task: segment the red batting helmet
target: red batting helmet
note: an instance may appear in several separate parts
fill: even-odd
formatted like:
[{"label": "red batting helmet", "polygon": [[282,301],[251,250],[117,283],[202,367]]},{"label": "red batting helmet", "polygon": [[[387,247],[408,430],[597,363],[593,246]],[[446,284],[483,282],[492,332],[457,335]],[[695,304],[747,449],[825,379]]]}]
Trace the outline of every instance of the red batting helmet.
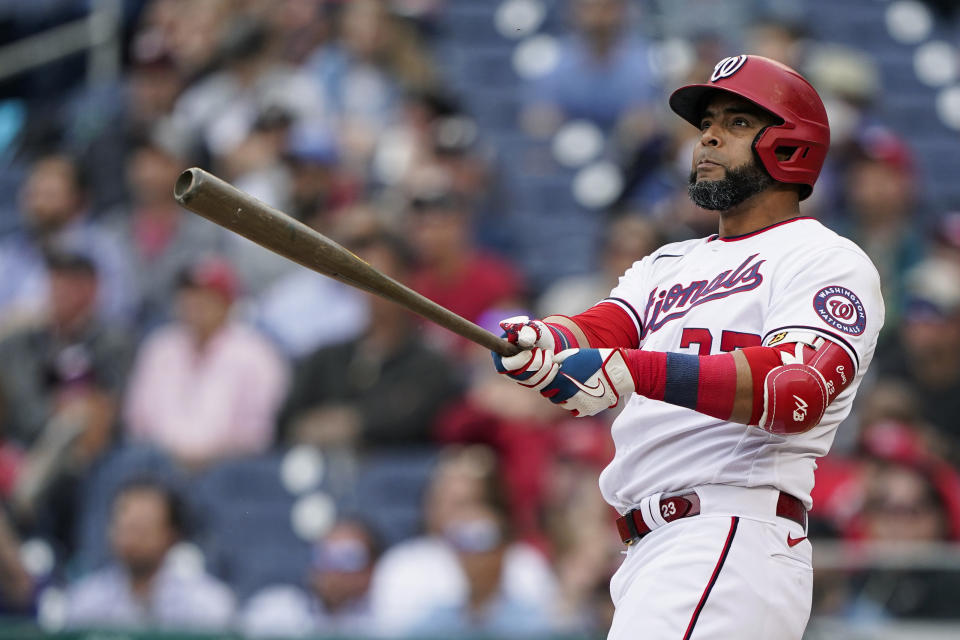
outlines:
[{"label": "red batting helmet", "polygon": [[[699,129],[705,96],[712,91],[720,90],[742,97],[778,117],[783,122],[769,126],[762,130],[753,142],[753,146],[763,165],[772,178],[780,182],[802,184],[808,188],[801,190],[801,200],[809,196],[822,168],[829,145],[829,125],[825,108],[815,89],[797,72],[783,64],[761,56],[741,55],[722,59],[715,67],[709,83],[689,85],[676,90],[669,99],[670,106],[676,113]],[[793,149],[786,160],[778,159],[776,153]]]}]

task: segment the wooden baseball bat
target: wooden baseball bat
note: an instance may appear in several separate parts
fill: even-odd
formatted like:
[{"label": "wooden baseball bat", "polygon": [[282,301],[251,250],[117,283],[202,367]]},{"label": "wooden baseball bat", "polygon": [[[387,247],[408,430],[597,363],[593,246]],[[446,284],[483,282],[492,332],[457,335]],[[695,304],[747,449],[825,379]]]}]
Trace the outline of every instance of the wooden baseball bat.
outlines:
[{"label": "wooden baseball bat", "polygon": [[354,287],[367,291],[397,303],[437,324],[505,357],[516,354],[519,348],[380,272],[337,243],[288,215],[271,207],[204,170],[195,167],[186,170],[178,177],[174,189],[175,199],[186,208],[294,262]]}]

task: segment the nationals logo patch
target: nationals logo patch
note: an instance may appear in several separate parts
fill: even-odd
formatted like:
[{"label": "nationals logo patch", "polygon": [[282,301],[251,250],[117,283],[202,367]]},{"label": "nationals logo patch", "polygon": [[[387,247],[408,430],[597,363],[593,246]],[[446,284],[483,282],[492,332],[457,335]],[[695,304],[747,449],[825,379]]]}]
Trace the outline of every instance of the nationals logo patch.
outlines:
[{"label": "nationals logo patch", "polygon": [[715,65],[711,78],[711,82],[716,82],[720,79],[730,77],[740,69],[747,60],[747,55],[738,55],[740,56],[728,57],[723,59]]},{"label": "nationals logo patch", "polygon": [[850,335],[861,335],[866,327],[866,314],[862,303],[859,297],[847,288],[839,286],[830,286],[822,289],[814,296],[813,305],[816,312],[825,323],[837,330]]}]

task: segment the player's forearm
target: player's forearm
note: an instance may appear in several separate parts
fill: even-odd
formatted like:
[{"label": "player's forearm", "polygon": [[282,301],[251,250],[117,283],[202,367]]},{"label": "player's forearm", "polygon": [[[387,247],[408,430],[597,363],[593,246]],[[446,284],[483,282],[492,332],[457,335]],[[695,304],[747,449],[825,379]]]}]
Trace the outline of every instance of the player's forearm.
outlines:
[{"label": "player's forearm", "polygon": [[802,433],[817,425],[830,402],[852,381],[854,368],[849,356],[836,344],[824,342],[815,346],[800,343],[773,347],[751,347],[724,354],[701,356],[687,354],[623,350],[637,394],[691,409],[722,420],[758,426],[777,434]]},{"label": "player's forearm", "polygon": [[749,424],[753,400],[753,387],[748,363],[741,357],[737,358],[734,353],[704,356],[667,352],[660,352],[629,349],[623,351],[638,394],[650,398],[690,409],[722,420]]}]

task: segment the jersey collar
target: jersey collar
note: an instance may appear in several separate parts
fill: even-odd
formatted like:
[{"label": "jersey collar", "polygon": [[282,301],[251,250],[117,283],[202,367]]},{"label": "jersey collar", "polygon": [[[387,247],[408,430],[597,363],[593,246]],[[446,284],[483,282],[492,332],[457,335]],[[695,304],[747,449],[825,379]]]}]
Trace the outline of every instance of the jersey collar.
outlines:
[{"label": "jersey collar", "polygon": [[772,224],[754,231],[745,234],[723,238],[720,238],[718,234],[713,234],[708,238],[708,242],[716,240],[724,242],[732,242],[741,240],[752,237],[765,232],[771,229],[793,222],[801,220],[810,220],[815,219],[810,216],[799,216]]}]

